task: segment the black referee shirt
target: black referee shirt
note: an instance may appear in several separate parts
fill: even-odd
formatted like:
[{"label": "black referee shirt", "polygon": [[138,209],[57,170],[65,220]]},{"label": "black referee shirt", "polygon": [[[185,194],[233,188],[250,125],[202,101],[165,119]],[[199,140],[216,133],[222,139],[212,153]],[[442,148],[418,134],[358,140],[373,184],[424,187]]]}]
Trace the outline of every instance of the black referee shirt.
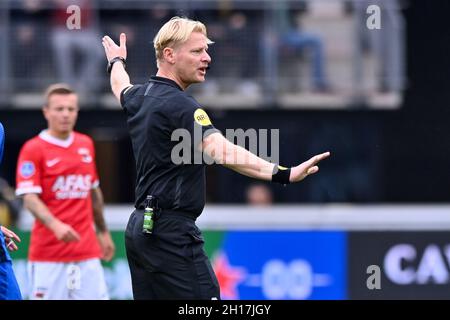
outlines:
[{"label": "black referee shirt", "polygon": [[[205,201],[205,163],[197,161],[203,156],[196,148],[203,138],[214,132],[219,132],[211,123],[207,115],[195,99],[184,92],[176,82],[166,78],[153,76],[148,83],[125,88],[121,94],[121,104],[127,115],[127,121],[136,163],[137,174],[135,207],[141,209],[147,195],[152,195],[158,198],[159,206],[164,209],[187,212],[196,217],[200,215],[204,207]],[[183,156],[183,162],[179,162],[180,157],[173,161],[172,150],[180,150],[181,141],[190,145],[190,149],[174,153],[175,157]]]}]

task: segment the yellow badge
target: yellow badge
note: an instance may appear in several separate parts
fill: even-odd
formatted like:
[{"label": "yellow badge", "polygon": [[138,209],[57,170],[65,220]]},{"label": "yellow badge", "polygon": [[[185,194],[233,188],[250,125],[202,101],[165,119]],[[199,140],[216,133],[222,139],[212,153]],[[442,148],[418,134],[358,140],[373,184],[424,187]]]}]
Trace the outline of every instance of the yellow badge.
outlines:
[{"label": "yellow badge", "polygon": [[287,170],[288,168],[278,165],[278,169],[281,170]]},{"label": "yellow badge", "polygon": [[196,110],[194,114],[194,118],[195,122],[201,125],[201,126],[205,126],[212,125],[212,124],[207,114],[203,109],[200,108]]}]

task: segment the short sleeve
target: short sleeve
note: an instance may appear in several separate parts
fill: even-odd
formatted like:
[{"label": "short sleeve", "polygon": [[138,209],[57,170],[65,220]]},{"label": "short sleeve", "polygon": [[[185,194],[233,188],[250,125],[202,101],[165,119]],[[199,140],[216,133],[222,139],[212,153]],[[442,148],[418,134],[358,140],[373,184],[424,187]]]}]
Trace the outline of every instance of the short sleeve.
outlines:
[{"label": "short sleeve", "polygon": [[200,163],[204,164],[205,157],[200,150],[202,140],[211,134],[220,131],[215,128],[211,120],[205,110],[193,99],[183,97],[175,101],[171,101],[170,105],[174,108],[173,113],[170,117],[174,126],[173,131],[177,130],[180,132],[174,136],[180,137],[180,143],[182,141],[183,149],[187,147],[185,143],[189,143],[191,158],[189,161],[200,164]]},{"label": "short sleeve", "polygon": [[176,129],[180,129],[187,130],[191,138],[193,148],[201,143],[204,138],[211,134],[215,132],[220,132],[213,125],[211,120],[205,110],[197,105],[192,106],[180,108],[181,113],[179,117],[176,117]]},{"label": "short sleeve", "polygon": [[174,121],[175,129],[186,129],[193,136],[199,132],[205,137],[211,133],[219,131],[213,125],[211,120],[205,110],[193,100],[187,98],[185,99],[177,99],[177,101],[174,101],[174,108],[179,112],[178,116],[174,117]]},{"label": "short sleeve", "polygon": [[136,93],[137,93],[139,89],[142,85],[132,85],[123,89],[120,95],[120,102],[122,107],[126,110],[130,107],[130,105],[132,102],[134,97],[136,97]]},{"label": "short sleeve", "polygon": [[40,167],[41,169],[41,158],[42,158],[40,150],[37,145],[27,142],[22,148],[20,152],[17,165],[16,178],[16,195],[18,196],[23,195],[29,193],[42,193],[41,178]]}]

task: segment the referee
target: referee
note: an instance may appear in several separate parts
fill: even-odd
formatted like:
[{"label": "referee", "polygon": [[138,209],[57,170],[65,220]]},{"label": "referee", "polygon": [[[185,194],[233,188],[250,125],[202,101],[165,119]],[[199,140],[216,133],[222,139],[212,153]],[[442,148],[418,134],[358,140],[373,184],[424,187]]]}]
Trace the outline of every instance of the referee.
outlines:
[{"label": "referee", "polygon": [[[158,72],[147,83],[132,85],[125,69],[127,55],[125,34],[120,34],[120,47],[107,35],[102,40],[108,62],[108,70],[111,74],[111,89],[126,112],[137,171],[135,210],[130,216],[125,235],[126,252],[131,273],[134,299],[220,299],[219,284],[203,248],[204,240],[195,222],[203,210],[205,202],[205,163],[198,164],[193,159],[203,152],[215,161],[249,177],[286,184],[300,181],[309,175],[318,171],[317,163],[329,156],[329,152],[318,155],[299,165],[288,169],[266,161],[227,140],[212,124],[208,116],[199,104],[184,91],[191,84],[203,82],[211,59],[208,53],[208,45],[213,43],[208,39],[205,24],[182,17],[174,17],[165,23],[154,38],[154,45]],[[173,158],[173,151],[178,142],[171,139],[176,129],[188,133],[191,149],[186,150],[181,163]],[[147,218],[149,208],[153,209],[152,219]],[[199,140],[196,133],[201,132]],[[247,161],[235,161],[243,158]]]}]

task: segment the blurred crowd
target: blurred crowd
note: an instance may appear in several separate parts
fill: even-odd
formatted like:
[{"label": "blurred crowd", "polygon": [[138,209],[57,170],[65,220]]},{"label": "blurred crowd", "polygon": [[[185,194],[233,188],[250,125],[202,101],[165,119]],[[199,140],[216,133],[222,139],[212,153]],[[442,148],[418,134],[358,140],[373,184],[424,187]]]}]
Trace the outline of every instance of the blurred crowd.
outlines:
[{"label": "blurred crowd", "polygon": [[[108,80],[104,71],[105,65],[100,39],[104,33],[117,38],[120,32],[126,32],[128,39],[128,71],[136,82],[143,81],[156,70],[152,41],[157,29],[172,16],[179,15],[201,20],[207,25],[210,38],[215,42],[210,49],[213,60],[206,85],[192,90],[196,93],[213,96],[219,93],[235,93],[242,97],[256,97],[264,93],[267,102],[284,92],[296,93],[305,92],[320,94],[364,95],[368,90],[384,92],[398,91],[404,89],[403,26],[400,3],[396,0],[376,0],[369,3],[378,3],[382,8],[384,29],[369,32],[365,27],[367,1],[351,0],[321,1],[243,1],[237,2],[221,0],[201,1],[130,1],[108,0],[22,0],[4,2],[0,25],[0,37],[7,38],[6,45],[0,51],[0,59],[4,67],[0,73],[0,92],[38,92],[52,82],[61,81],[71,84],[81,94],[108,92]],[[76,13],[80,18],[76,26]]]}]

